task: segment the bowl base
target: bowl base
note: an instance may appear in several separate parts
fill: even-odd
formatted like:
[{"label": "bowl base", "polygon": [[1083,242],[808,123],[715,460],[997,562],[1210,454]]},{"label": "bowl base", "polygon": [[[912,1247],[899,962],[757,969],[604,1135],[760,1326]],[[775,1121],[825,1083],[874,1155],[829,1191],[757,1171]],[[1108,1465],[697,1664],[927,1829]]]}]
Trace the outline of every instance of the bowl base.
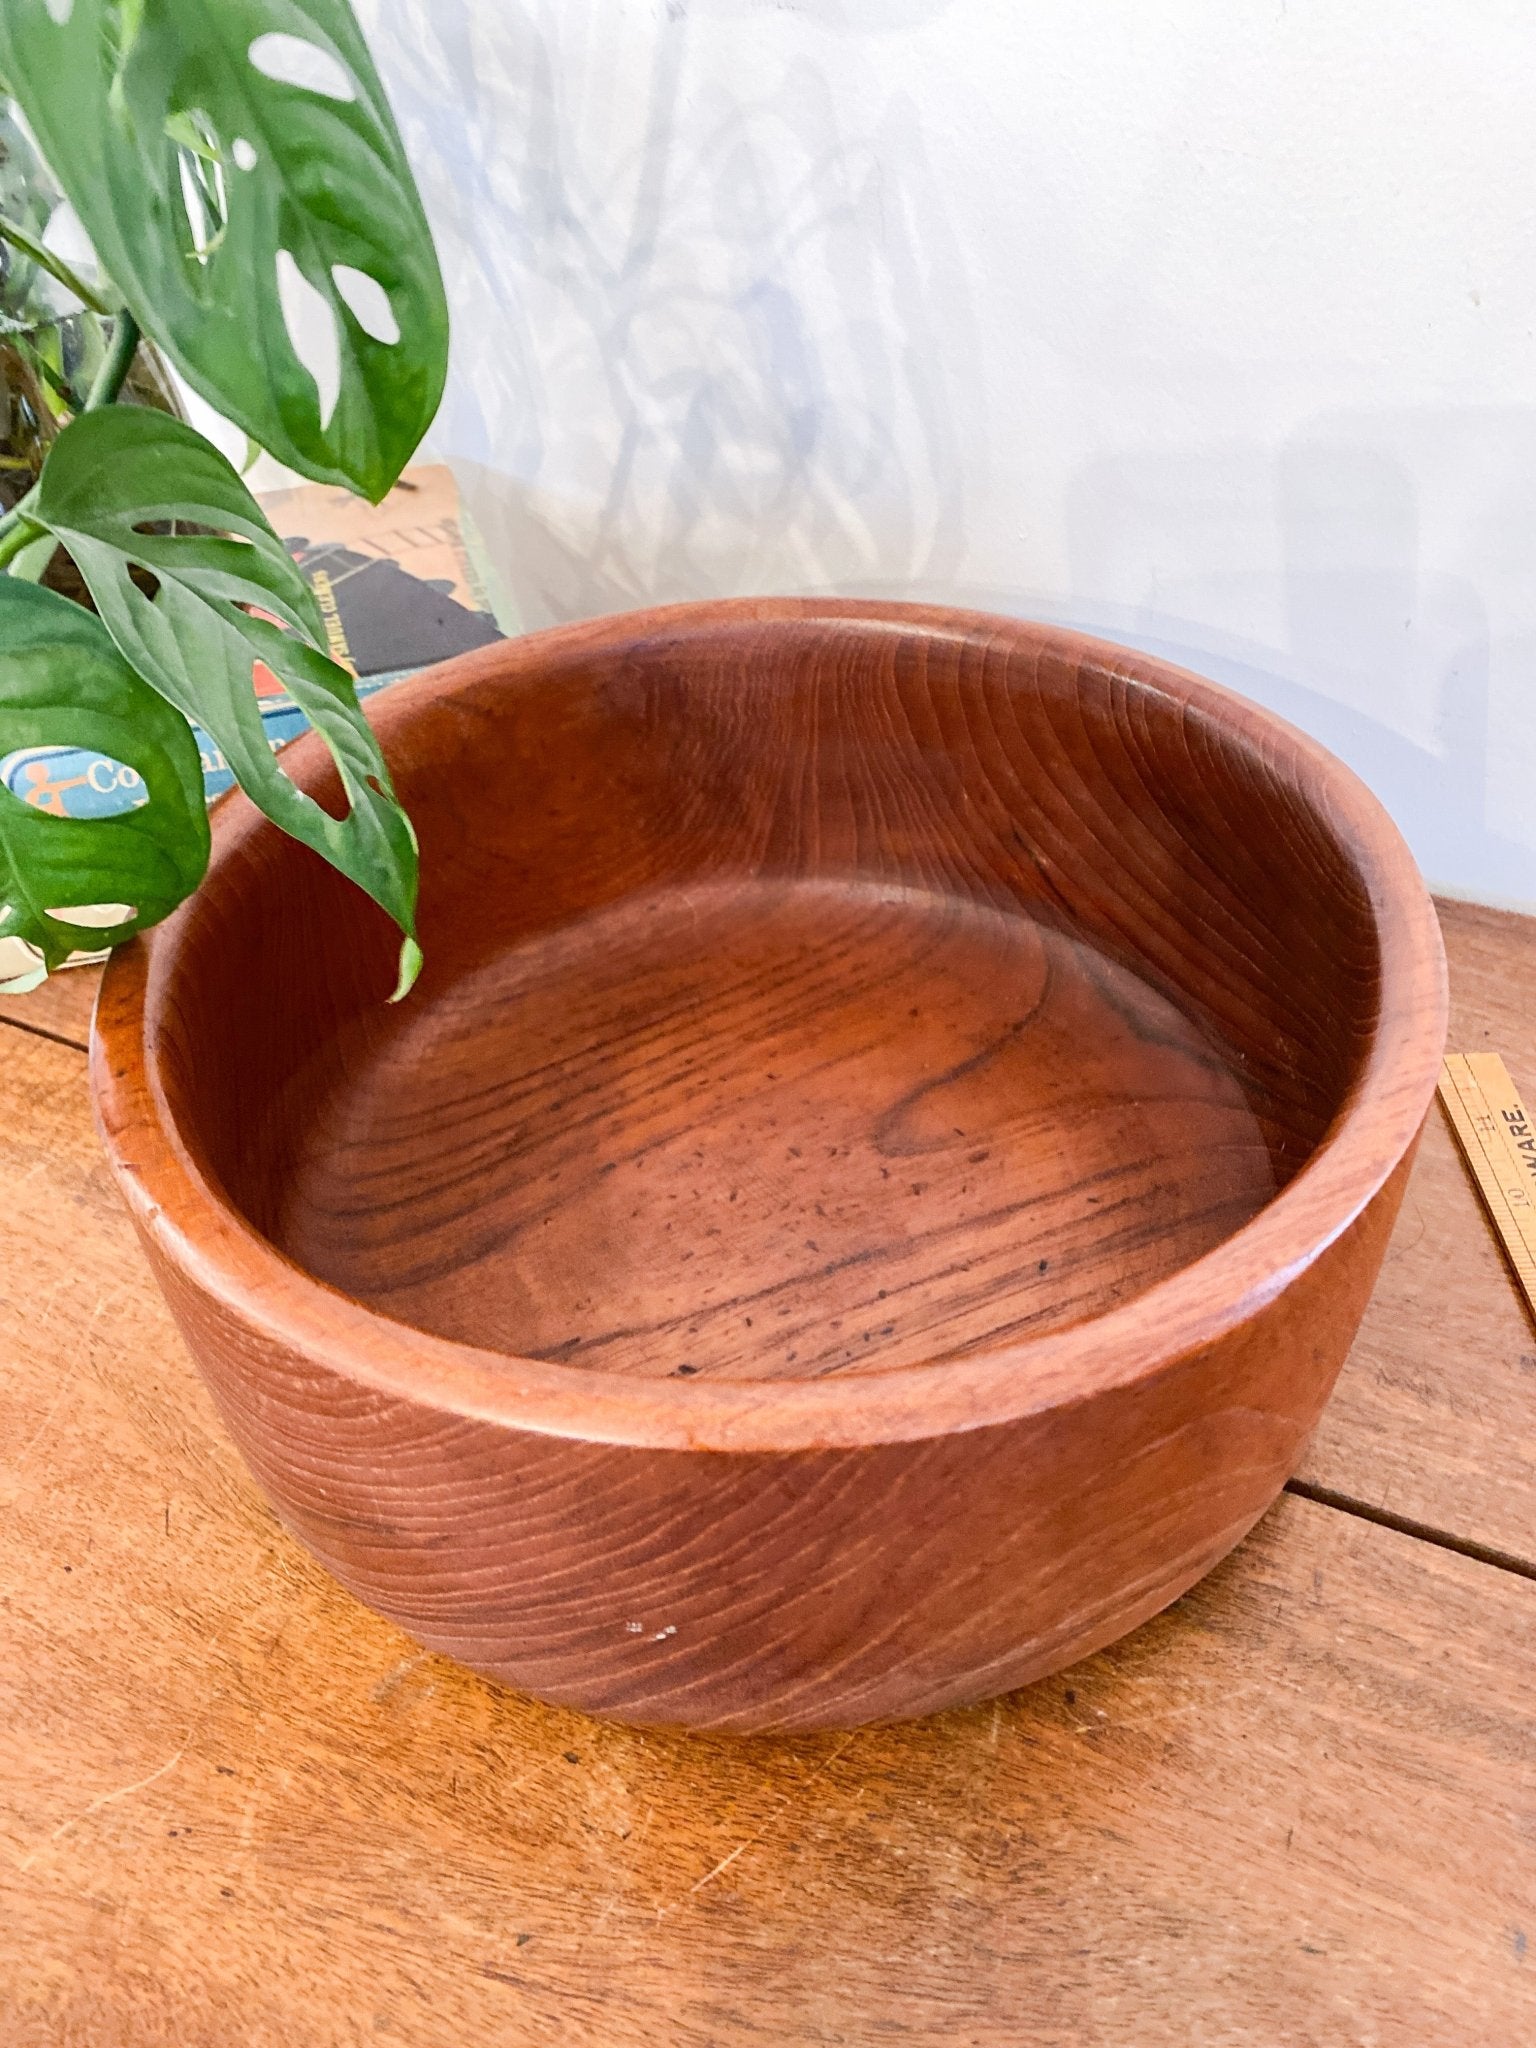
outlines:
[{"label": "bowl base", "polygon": [[858,883],[744,876],[630,896],[514,946],[442,988],[430,981],[381,1024],[376,1014],[297,1076],[282,1125],[291,1135],[273,1237],[300,1265],[392,1318],[454,1340],[614,1372],[776,1379],[886,1369],[1008,1342],[1082,1320],[1144,1290],[1229,1237],[1276,1191],[1276,1169],[1232,1056],[1153,987],[1079,940],[1021,913],[954,897]]}]

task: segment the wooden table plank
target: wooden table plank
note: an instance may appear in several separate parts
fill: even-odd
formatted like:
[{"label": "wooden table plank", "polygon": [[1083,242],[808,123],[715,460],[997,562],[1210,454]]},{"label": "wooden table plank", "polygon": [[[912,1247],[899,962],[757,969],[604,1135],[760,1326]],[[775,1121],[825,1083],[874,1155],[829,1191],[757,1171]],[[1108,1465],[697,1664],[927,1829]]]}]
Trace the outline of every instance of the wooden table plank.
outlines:
[{"label": "wooden table plank", "polygon": [[[1415,1525],[1447,1533],[1536,1568],[1536,1330],[1501,1253],[1439,1106],[1431,1114],[1377,1291],[1302,1469],[1302,1480]],[[1528,1102],[1536,1095],[1536,919],[1443,900],[1439,906],[1451,971],[1451,1049],[1500,1052]]]},{"label": "wooden table plank", "polygon": [[784,1742],[628,1732],[522,1700],[429,1657],[351,1602],[281,1533],[243,1473],[150,1284],[86,1127],[78,1054],[19,1032],[0,1079],[0,1330],[0,1503],[0,2036],[10,2048],[111,2040],[116,2048],[324,2047],[384,2039],[431,2048],[469,2038],[607,2048],[899,2042],[1017,2048],[1515,2042],[1536,2029],[1536,1585],[1308,1501],[1284,1500],[1251,1541],[1178,1608],[1073,1673],[1001,1703],[914,1726]]},{"label": "wooden table plank", "polygon": [[59,971],[25,996],[0,996],[0,1023],[13,1023],[31,1031],[58,1037],[83,1048],[87,1045],[92,1008],[103,970],[95,965]]}]

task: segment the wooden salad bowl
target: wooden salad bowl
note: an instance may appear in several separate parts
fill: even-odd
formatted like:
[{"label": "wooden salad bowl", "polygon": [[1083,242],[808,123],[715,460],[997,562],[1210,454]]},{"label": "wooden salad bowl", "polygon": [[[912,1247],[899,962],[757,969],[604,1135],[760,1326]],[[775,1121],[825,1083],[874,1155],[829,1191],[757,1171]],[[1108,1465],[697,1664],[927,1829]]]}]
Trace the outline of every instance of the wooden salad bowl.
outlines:
[{"label": "wooden salad bowl", "polygon": [[[1021,1685],[1086,1655],[1167,1605],[1243,1537],[1297,1464],[1365,1308],[1435,1084],[1446,1020],[1442,947],[1428,895],[1392,823],[1350,771],[1280,720],[1165,663],[1053,628],[934,607],[746,599],[662,609],[551,630],[448,662],[375,700],[377,729],[421,839],[423,978],[391,1007],[395,935],[371,903],[236,797],[218,806],[207,885],[152,937],[115,955],[98,1006],[92,1066],[102,1134],[162,1287],[233,1434],[287,1526],[354,1592],[424,1644],[533,1694],[632,1722],[797,1730],[919,1714]],[[299,784],[334,809],[339,784],[311,737],[284,756]]]}]

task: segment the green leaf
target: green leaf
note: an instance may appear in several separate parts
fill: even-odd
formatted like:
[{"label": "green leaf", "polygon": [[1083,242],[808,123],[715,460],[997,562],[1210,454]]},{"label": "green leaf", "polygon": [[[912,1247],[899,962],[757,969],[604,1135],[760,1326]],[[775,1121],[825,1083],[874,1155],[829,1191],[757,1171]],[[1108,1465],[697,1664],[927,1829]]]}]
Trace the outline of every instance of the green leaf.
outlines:
[{"label": "green leaf", "polygon": [[205,163],[222,163],[222,155],[216,143],[209,140],[203,124],[195,114],[183,112],[167,116],[166,133],[179,148],[189,151]]},{"label": "green leaf", "polygon": [[[111,946],[163,918],[199,884],[208,860],[209,836],[198,749],[186,720],[146,686],[121,658],[99,620],[54,592],[0,577],[0,761],[32,748],[78,747],[116,762],[141,778],[143,802],[120,815],[90,819],[56,816],[23,800],[0,777],[0,937],[15,936],[38,948],[49,969],[77,950]],[[63,920],[58,910],[123,905],[132,913],[106,926]]]},{"label": "green leaf", "polygon": [[[0,62],[48,161],[129,309],[201,394],[281,460],[307,475],[381,497],[409,458],[437,409],[446,370],[447,313],[429,229],[379,80],[347,0],[73,0],[67,10],[46,0],[0,0]],[[317,382],[296,353],[278,293],[281,253],[329,307],[339,349],[339,391],[324,421]],[[317,87],[272,78],[274,38],[305,46]],[[383,290],[390,319],[375,316],[359,276]]]},{"label": "green leaf", "polygon": [[[30,516],[68,548],[122,657],[163,697],[211,734],[243,789],[277,825],[317,851],[379,902],[408,936],[414,931],[417,873],[415,836],[393,793],[388,770],[347,673],[318,650],[324,630],[313,594],[228,459],[188,425],[148,408],[108,407],[72,421],[52,447]],[[324,738],[338,766],[350,809],[335,819],[291,781],[269,748],[255,693],[254,668],[259,660],[271,670]],[[197,534],[142,530],[175,522],[218,530]],[[153,599],[132,578],[134,567],[157,580]]]}]

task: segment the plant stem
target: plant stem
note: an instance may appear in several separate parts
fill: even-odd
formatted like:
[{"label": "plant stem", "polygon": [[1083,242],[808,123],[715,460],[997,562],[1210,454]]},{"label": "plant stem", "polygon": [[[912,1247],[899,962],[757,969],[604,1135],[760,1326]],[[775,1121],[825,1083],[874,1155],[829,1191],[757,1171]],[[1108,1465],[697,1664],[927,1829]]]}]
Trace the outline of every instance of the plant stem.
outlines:
[{"label": "plant stem", "polygon": [[[113,328],[105,354],[81,411],[92,412],[116,401],[130,369],[141,338],[141,330],[131,314],[125,310],[113,316]],[[6,569],[18,555],[43,536],[44,530],[28,514],[38,495],[37,483],[0,520],[0,570]],[[30,580],[40,580],[42,569]]]},{"label": "plant stem", "polygon": [[83,411],[92,412],[115,401],[127,376],[141,338],[141,330],[131,314],[124,310],[113,316],[113,329],[106,353],[84,403]]},{"label": "plant stem", "polygon": [[4,216],[0,216],[0,238],[19,250],[80,300],[85,307],[98,315],[109,316],[113,309],[65,263],[27,230]]},{"label": "plant stem", "polygon": [[16,522],[0,535],[0,569],[5,569],[13,559],[42,535],[44,530],[26,516],[22,509],[35,494],[35,490],[29,493],[6,518]]},{"label": "plant stem", "polygon": [[9,564],[7,572],[15,580],[39,583],[43,581],[58,550],[58,544],[53,535],[45,530],[39,530],[38,538],[21,551]]}]

